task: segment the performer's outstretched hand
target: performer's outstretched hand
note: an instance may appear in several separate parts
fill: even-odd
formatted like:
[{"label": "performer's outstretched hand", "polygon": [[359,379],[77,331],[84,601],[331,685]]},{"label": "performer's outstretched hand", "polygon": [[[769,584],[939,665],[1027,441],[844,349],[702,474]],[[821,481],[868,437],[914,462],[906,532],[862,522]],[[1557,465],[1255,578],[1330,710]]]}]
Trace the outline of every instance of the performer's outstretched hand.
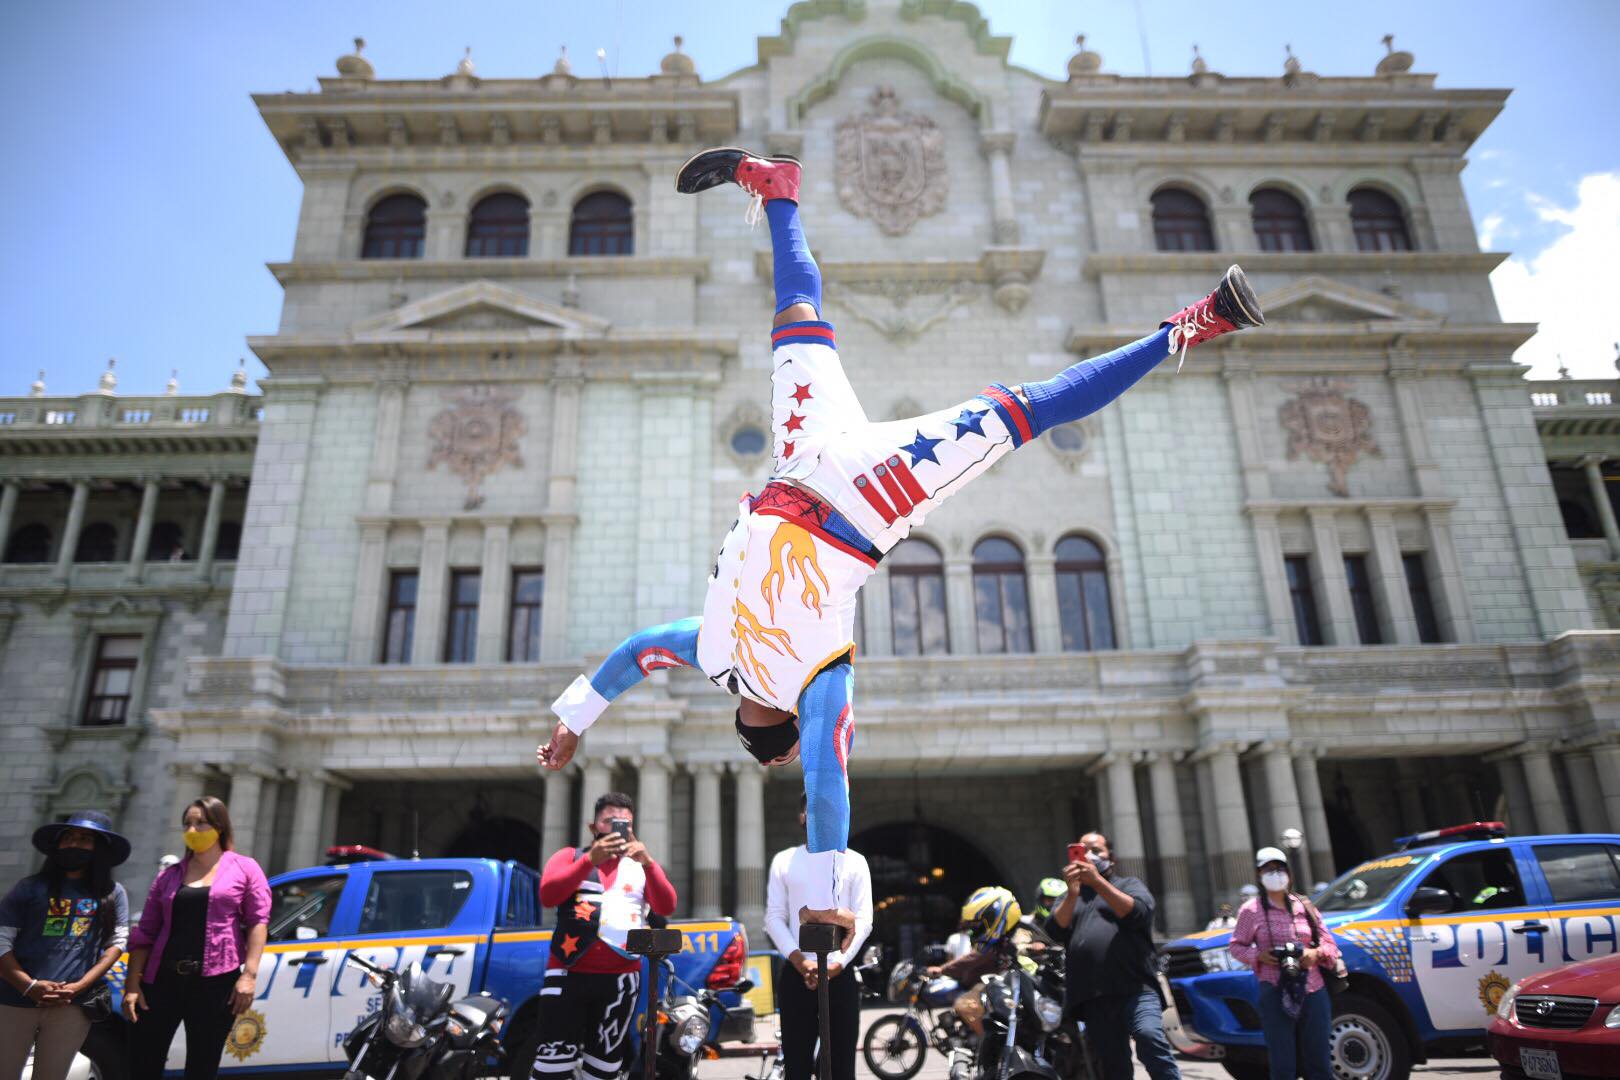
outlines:
[{"label": "performer's outstretched hand", "polygon": [[549,742],[537,748],[537,761],[542,767],[553,770],[560,770],[570,762],[578,748],[579,736],[566,727],[560,720],[556,725]]},{"label": "performer's outstretched hand", "polygon": [[807,907],[800,907],[799,918],[801,923],[820,923],[836,925],[842,929],[839,949],[846,952],[854,942],[855,932],[855,914],[846,908],[824,909],[811,909]]}]

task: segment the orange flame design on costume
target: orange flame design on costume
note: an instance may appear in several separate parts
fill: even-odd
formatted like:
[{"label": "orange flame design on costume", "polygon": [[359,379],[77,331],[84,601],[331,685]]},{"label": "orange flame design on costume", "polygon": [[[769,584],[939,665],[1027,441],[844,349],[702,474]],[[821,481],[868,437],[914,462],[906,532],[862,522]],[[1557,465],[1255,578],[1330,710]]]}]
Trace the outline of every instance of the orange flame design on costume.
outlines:
[{"label": "orange flame design on costume", "polygon": [[769,692],[773,691],[770,669],[755,655],[754,644],[757,643],[780,655],[784,652],[796,660],[800,659],[791,647],[791,635],[783,630],[762,624],[739,598],[736,603],[737,615],[734,623],[736,640],[735,657],[739,660],[746,659],[749,668],[763,690]]},{"label": "orange flame design on costume", "polygon": [[[771,567],[761,581],[761,593],[767,603],[773,620],[775,600],[780,599],[790,571],[802,582],[803,587],[800,599],[806,608],[812,608],[819,618],[822,614],[821,593],[807,571],[812,569],[821,582],[821,589],[830,590],[830,585],[819,565],[819,558],[811,535],[801,527],[784,521],[777,528],[770,542]],[[770,592],[774,578],[775,596]]]}]

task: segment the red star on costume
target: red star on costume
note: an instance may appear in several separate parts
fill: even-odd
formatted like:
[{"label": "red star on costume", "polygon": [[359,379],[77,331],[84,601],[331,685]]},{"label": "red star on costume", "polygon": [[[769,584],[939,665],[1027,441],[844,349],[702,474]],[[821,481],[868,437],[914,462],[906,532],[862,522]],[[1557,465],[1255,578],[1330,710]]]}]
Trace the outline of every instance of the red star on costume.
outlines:
[{"label": "red star on costume", "polygon": [[565,935],[560,942],[559,947],[565,957],[571,957],[578,948],[578,939],[571,935]]},{"label": "red star on costume", "polygon": [[632,884],[626,882],[621,888],[624,893],[629,894],[633,892]]},{"label": "red star on costume", "polygon": [[575,904],[573,911],[575,917],[584,920],[589,920],[594,912],[594,906],[587,901],[581,900]]},{"label": "red star on costume", "polygon": [[795,442],[784,442],[783,457],[788,458],[793,455],[795,448]]},{"label": "red star on costume", "polygon": [[795,402],[801,405],[807,400],[812,399],[809,384],[796,384],[796,389],[795,394],[791,395]]},{"label": "red star on costume", "polygon": [[802,427],[804,419],[805,418],[793,412],[785,425],[785,430],[790,433],[799,431]]}]

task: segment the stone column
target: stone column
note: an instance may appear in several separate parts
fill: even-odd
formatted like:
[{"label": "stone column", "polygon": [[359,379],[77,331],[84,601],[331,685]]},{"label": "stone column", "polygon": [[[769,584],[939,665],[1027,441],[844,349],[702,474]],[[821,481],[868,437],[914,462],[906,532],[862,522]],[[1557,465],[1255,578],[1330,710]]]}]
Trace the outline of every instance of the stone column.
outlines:
[{"label": "stone column", "polygon": [[1608,548],[1610,560],[1620,561],[1620,526],[1617,522],[1613,506],[1608,496],[1602,473],[1602,465],[1606,459],[1603,455],[1593,454],[1583,457],[1581,461]]},{"label": "stone column", "polygon": [[165,828],[179,829],[187,808],[206,792],[206,775],[202,767],[190,763],[176,762],[170,767],[174,777],[174,789],[172,794],[171,809]]},{"label": "stone column", "polygon": [[261,813],[268,801],[264,797],[264,775],[258,768],[240,765],[233,767],[228,805],[233,825],[235,847],[238,852],[263,860],[267,852],[259,846],[261,824],[266,836],[273,828],[273,820],[261,821]]},{"label": "stone column", "polygon": [[544,772],[544,806],[541,824],[541,844],[542,858],[547,859],[553,854],[569,844],[569,799],[573,769],[567,769],[559,772]]},{"label": "stone column", "polygon": [[863,625],[865,652],[867,656],[889,656],[893,654],[892,604],[890,589],[890,581],[887,567],[881,566],[867,581],[860,593],[861,616]]},{"label": "stone column", "polygon": [[[1297,828],[1307,837],[1305,847],[1297,853],[1298,859],[1290,859],[1295,876],[1302,877],[1310,872],[1309,843],[1290,748],[1284,744],[1269,744],[1262,753],[1270,803],[1270,814],[1276,836],[1267,840],[1281,844],[1282,833],[1288,828]],[[1310,882],[1295,882],[1302,887]]]},{"label": "stone column", "polygon": [[573,547],[578,524],[576,500],[580,397],[583,380],[576,372],[559,373],[552,383],[552,435],[546,509],[543,519],[546,528],[544,558],[545,586],[541,617],[540,657],[543,662],[561,660],[568,655],[569,588]]},{"label": "stone column", "polygon": [[714,918],[721,914],[721,811],[720,768],[715,764],[704,763],[691,766],[694,784],[692,820],[693,826],[693,866],[694,894],[691,910],[696,918]]},{"label": "stone column", "polygon": [[1521,753],[1521,760],[1538,831],[1544,833],[1562,833],[1568,831],[1568,824],[1561,796],[1562,786],[1558,783],[1549,752],[1544,746],[1532,746]]},{"label": "stone column", "polygon": [[1360,644],[1350,596],[1335,514],[1332,510],[1313,508],[1307,511],[1313,535],[1312,584],[1315,589],[1324,631],[1329,643],[1342,646]]},{"label": "stone column", "polygon": [[1388,617],[1393,644],[1410,645],[1419,643],[1418,629],[1392,511],[1375,507],[1366,512],[1372,539],[1372,569],[1382,611]]},{"label": "stone column", "polygon": [[321,828],[327,793],[326,775],[320,769],[307,769],[299,771],[295,778],[294,809],[287,853],[288,867],[295,868],[314,866],[320,862]]},{"label": "stone column", "polygon": [[20,490],[20,486],[17,482],[9,480],[0,485],[0,561],[3,561],[3,551],[9,540]]},{"label": "stone column", "polygon": [[211,575],[216,552],[222,513],[223,500],[226,492],[226,480],[221,477],[216,477],[211,480],[210,492],[196,568],[196,577],[201,580],[207,580]]},{"label": "stone column", "polygon": [[478,664],[495,664],[505,661],[505,648],[508,604],[511,589],[509,552],[511,521],[492,519],[484,522],[482,561],[480,575],[480,590],[475,659]]},{"label": "stone column", "polygon": [[460,258],[464,255],[466,210],[462,208],[429,206],[425,218],[424,257],[429,260],[448,260]]},{"label": "stone column", "polygon": [[1427,781],[1421,760],[1404,756],[1395,761],[1396,784],[1394,788],[1395,802],[1399,808],[1403,828],[1409,833],[1417,833],[1428,829],[1431,823],[1423,804],[1422,789]]},{"label": "stone column", "polygon": [[1251,837],[1239,763],[1236,748],[1230,744],[1222,744],[1209,754],[1209,773],[1215,811],[1219,849],[1215,862],[1215,876],[1219,894],[1224,897],[1235,895],[1242,885],[1252,880],[1254,845]]},{"label": "stone column", "polygon": [[378,663],[381,657],[377,639],[382,622],[382,611],[389,580],[386,565],[387,524],[375,521],[362,521],[359,527],[360,550],[355,582],[348,656],[349,664],[368,665]]},{"label": "stone column", "polygon": [[1314,880],[1331,881],[1335,875],[1331,839],[1322,794],[1316,752],[1308,749],[1296,752],[1293,762],[1310,870]]},{"label": "stone column", "polygon": [[1590,753],[1596,769],[1596,776],[1600,789],[1608,823],[1611,829],[1620,828],[1620,743],[1610,743],[1592,747]]},{"label": "stone column", "polygon": [[1157,843],[1164,894],[1162,900],[1166,926],[1172,934],[1198,928],[1191,890],[1187,854],[1187,842],[1181,812],[1173,756],[1166,752],[1158,752],[1150,756],[1150,777]]},{"label": "stone column", "polygon": [[1299,645],[1298,630],[1295,622],[1277,516],[1274,512],[1257,510],[1250,513],[1272,634],[1284,646]]},{"label": "stone column", "polygon": [[1475,632],[1464,579],[1453,541],[1449,509],[1442,507],[1427,507],[1425,512],[1430,544],[1431,567],[1435,572],[1435,580],[1430,582],[1431,594],[1437,605],[1437,617],[1441,620],[1448,640],[1461,644],[1474,643]]},{"label": "stone column", "polygon": [[1612,829],[1606,813],[1596,764],[1592,754],[1584,750],[1573,750],[1564,755],[1565,770],[1570,782],[1570,788],[1578,822],[1573,823],[1579,830],[1587,832],[1607,832]]},{"label": "stone column", "polygon": [[947,558],[944,569],[947,615],[950,639],[949,650],[952,654],[971,655],[978,653],[976,611],[970,561],[960,558]]},{"label": "stone column", "polygon": [[1116,861],[1124,872],[1141,878],[1145,872],[1145,850],[1140,813],[1137,802],[1133,761],[1130,752],[1110,753],[1104,760],[1107,778],[1109,803],[1108,834]]},{"label": "stone column", "polygon": [[1062,634],[1055,573],[1055,556],[1044,552],[1030,554],[1026,560],[1026,581],[1034,652],[1042,654],[1054,654],[1062,651]]},{"label": "stone column", "polygon": [[639,762],[639,789],[637,803],[635,834],[646,846],[654,859],[666,865],[673,858],[670,843],[670,772],[663,758],[647,758]]},{"label": "stone column", "polygon": [[980,140],[980,150],[989,162],[992,202],[992,244],[1009,246],[1018,244],[1020,239],[1011,175],[1010,156],[1016,141],[1016,133],[1009,131],[982,133]]},{"label": "stone column", "polygon": [[317,835],[317,854],[323,853],[325,848],[339,841],[338,833],[339,816],[342,793],[352,787],[348,782],[330,774],[324,774],[324,786],[320,819]]},{"label": "stone column", "polygon": [[422,520],[422,537],[411,663],[415,665],[435,664],[441,662],[445,617],[445,604],[447,588],[447,556],[449,521],[445,519]]},{"label": "stone column", "polygon": [[[579,791],[579,811],[580,833],[584,834],[594,819],[594,805],[597,798],[611,790],[613,761],[611,757],[600,758],[587,757],[582,768],[582,779]],[[642,815],[638,806],[636,833],[644,839],[641,832],[639,819]]]},{"label": "stone column", "polygon": [[567,208],[530,211],[531,231],[530,257],[538,259],[557,259],[567,255],[570,214]]},{"label": "stone column", "polygon": [[1496,758],[1495,762],[1507,804],[1508,827],[1512,833],[1529,834],[1536,832],[1537,828],[1520,759],[1509,753]]},{"label": "stone column", "polygon": [[765,840],[763,785],[766,777],[765,770],[742,762],[736,771],[736,831],[735,844],[737,916],[750,930],[754,940],[765,941],[763,935],[767,864]]},{"label": "stone column", "polygon": [[61,545],[52,577],[58,581],[67,581],[70,576],[83,523],[89,494],[89,482],[84,479],[75,479],[68,515],[62,533]]},{"label": "stone column", "polygon": [[1218,250],[1224,252],[1253,252],[1258,250],[1258,244],[1255,237],[1251,207],[1246,202],[1241,205],[1219,205],[1211,207],[1212,225]]},{"label": "stone column", "polygon": [[1358,250],[1354,235],[1347,203],[1325,203],[1312,206],[1309,211],[1313,237],[1317,250],[1325,252],[1354,252]]},{"label": "stone column", "polygon": [[143,482],[143,491],[125,579],[132,583],[139,582],[143,576],[159,493],[159,480],[155,477],[146,477]]}]

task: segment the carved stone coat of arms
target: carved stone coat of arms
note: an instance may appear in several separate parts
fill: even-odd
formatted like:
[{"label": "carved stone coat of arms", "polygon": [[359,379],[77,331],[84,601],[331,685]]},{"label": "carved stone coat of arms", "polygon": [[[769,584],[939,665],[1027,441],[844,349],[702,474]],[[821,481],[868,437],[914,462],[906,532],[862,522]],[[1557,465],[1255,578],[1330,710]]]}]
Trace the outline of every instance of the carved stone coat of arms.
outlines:
[{"label": "carved stone coat of arms", "polygon": [[920,217],[937,213],[944,207],[948,186],[944,152],[944,134],[930,117],[901,110],[894,89],[880,86],[871,96],[871,111],[848,117],[837,128],[838,194],[843,205],[855,215],[872,219],[888,236],[905,234]]},{"label": "carved stone coat of arms", "polygon": [[1291,387],[1297,396],[1280,407],[1280,419],[1289,436],[1288,458],[1292,460],[1302,455],[1328,465],[1330,471],[1329,490],[1340,497],[1348,497],[1347,471],[1363,454],[1380,455],[1381,451],[1371,436],[1371,412],[1363,402],[1346,396],[1350,383],[1328,378],[1319,378]]},{"label": "carved stone coat of arms", "polygon": [[476,509],[483,504],[482,481],[504,463],[520,469],[523,464],[518,442],[526,432],[526,422],[521,412],[513,405],[519,394],[514,390],[482,385],[469,388],[451,399],[452,403],[433,419],[428,433],[434,445],[426,466],[431,469],[441,462],[468,484],[464,509]]}]

